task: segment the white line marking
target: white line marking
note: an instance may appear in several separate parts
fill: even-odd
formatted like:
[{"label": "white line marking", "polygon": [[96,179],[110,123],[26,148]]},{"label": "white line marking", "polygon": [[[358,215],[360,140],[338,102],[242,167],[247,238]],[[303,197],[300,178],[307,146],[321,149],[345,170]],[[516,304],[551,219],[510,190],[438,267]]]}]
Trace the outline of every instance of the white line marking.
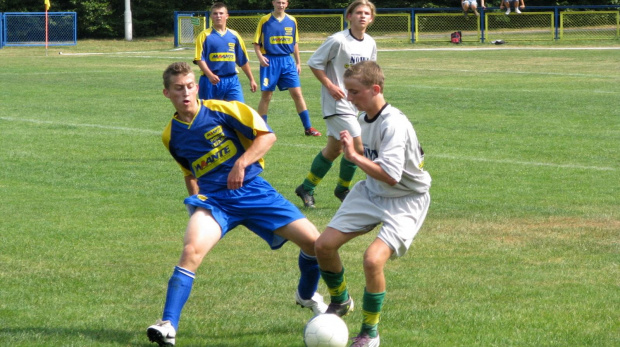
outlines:
[{"label": "white line marking", "polygon": [[[432,154],[428,153],[427,158],[440,158],[454,160],[459,160],[506,164],[514,165],[535,166],[541,166],[561,168],[587,170],[608,171],[617,171],[617,168],[579,165],[569,164],[561,164],[534,162],[521,161],[501,159],[494,159],[471,157],[466,157],[444,154]],[[161,135],[161,131],[157,131],[145,129],[122,127],[91,124],[74,124],[32,119],[21,119],[9,117],[0,117],[0,120],[16,122],[27,122],[37,124],[59,125],[79,128],[84,127],[135,133],[141,133],[151,135]],[[318,145],[310,145],[281,143],[280,146],[304,148],[323,148]]]}]

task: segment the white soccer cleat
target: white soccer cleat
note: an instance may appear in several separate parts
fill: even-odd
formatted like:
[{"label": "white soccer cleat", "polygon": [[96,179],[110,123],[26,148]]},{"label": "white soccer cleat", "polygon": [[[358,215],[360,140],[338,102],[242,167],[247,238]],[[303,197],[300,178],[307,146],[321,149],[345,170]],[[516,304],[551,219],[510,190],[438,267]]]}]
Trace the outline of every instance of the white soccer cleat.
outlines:
[{"label": "white soccer cleat", "polygon": [[295,296],[296,303],[303,308],[310,308],[315,315],[321,314],[325,312],[328,306],[324,303],[323,298],[318,292],[315,292],[311,299],[302,299],[300,296],[298,291],[296,291]]},{"label": "white soccer cleat", "polygon": [[150,326],[147,330],[147,335],[150,341],[156,343],[160,346],[175,346],[175,341],[176,333],[175,329],[172,325],[169,320],[163,321],[158,319],[155,324]]}]

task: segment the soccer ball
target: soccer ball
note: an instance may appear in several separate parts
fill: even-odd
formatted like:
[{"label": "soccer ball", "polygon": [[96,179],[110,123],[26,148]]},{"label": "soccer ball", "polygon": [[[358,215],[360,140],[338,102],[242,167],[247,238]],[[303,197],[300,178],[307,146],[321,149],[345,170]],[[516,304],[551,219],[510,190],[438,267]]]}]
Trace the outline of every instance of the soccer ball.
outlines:
[{"label": "soccer ball", "polygon": [[348,328],[345,322],[338,316],[334,314],[319,314],[307,322],[304,331],[304,342],[307,347],[343,347],[347,346],[349,338]]}]

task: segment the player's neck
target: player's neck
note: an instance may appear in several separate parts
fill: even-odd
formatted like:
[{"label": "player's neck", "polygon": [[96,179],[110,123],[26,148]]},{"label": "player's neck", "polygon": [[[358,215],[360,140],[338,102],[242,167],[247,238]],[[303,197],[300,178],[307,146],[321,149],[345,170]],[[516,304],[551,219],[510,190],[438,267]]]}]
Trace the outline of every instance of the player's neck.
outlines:
[{"label": "player's neck", "polygon": [[214,29],[219,33],[225,33],[227,29],[226,26],[227,25],[222,25],[224,26],[213,26]]},{"label": "player's neck", "polygon": [[284,10],[280,11],[279,10],[275,10],[272,12],[272,16],[276,18],[278,20],[282,20],[285,16],[285,12]]},{"label": "player's neck", "polygon": [[387,104],[385,100],[382,95],[380,96],[376,96],[374,101],[373,101],[372,105],[369,106],[367,110],[365,110],[368,119],[372,119],[376,118]]},{"label": "player's neck", "polygon": [[351,26],[350,31],[353,36],[354,37],[359,40],[363,40],[364,39],[365,31],[366,31],[365,28],[363,29],[356,28]]}]

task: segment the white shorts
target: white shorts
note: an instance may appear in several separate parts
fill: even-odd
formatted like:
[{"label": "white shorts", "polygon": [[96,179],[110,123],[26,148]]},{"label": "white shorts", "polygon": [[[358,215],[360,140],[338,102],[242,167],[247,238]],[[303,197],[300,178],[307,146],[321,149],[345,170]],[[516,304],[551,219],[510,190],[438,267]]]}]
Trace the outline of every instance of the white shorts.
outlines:
[{"label": "white shorts", "polygon": [[414,238],[424,222],[430,203],[430,196],[429,192],[422,194],[413,194],[396,198],[389,198],[374,195],[367,190],[365,181],[361,181],[355,184],[328,225],[330,227],[345,233],[352,232],[369,232],[382,222],[379,233],[377,237],[383,241],[394,251],[392,258],[401,257],[406,253]]},{"label": "white shorts", "polygon": [[468,4],[471,6],[477,6],[477,1],[475,0],[463,0],[462,3],[465,4],[467,3]]},{"label": "white shorts", "polygon": [[340,141],[339,133],[343,130],[348,130],[352,137],[357,137],[361,136],[361,128],[358,120],[356,115],[336,115],[325,118],[327,129],[327,136],[331,136]]}]

